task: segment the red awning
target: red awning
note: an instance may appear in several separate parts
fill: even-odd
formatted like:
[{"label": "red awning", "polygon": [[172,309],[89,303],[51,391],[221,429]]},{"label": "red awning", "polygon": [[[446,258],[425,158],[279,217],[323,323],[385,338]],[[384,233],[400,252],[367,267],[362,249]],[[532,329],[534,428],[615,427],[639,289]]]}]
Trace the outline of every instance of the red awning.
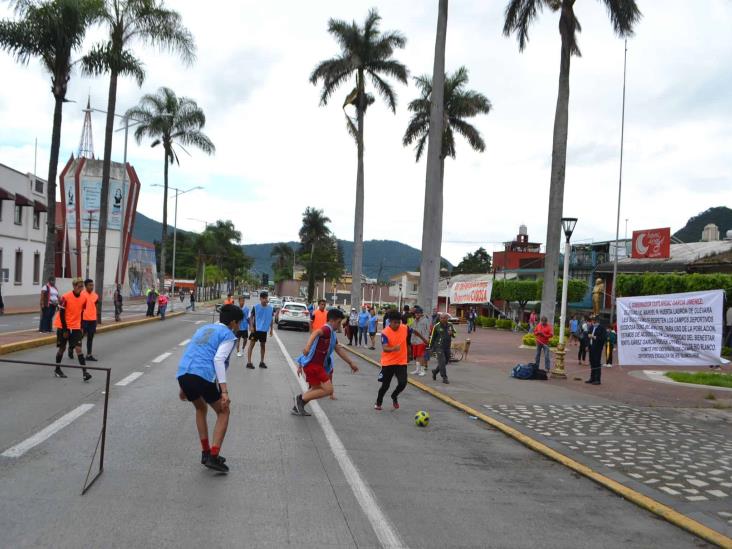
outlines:
[{"label": "red awning", "polygon": [[0,187],[0,201],[5,200],[14,200],[16,196],[12,193]]},{"label": "red awning", "polygon": [[46,212],[48,211],[46,206],[42,203],[34,199],[33,203],[34,211],[37,212]]},{"label": "red awning", "polygon": [[15,197],[15,204],[21,206],[33,206],[33,201],[27,198],[20,194],[16,194]]}]

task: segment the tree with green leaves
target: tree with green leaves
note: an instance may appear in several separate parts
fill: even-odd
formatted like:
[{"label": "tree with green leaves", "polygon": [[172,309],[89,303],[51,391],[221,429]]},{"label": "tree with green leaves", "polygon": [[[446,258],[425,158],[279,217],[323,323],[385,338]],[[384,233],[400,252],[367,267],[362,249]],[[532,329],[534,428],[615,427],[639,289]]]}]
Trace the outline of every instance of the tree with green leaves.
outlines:
[{"label": "tree with green leaves", "polygon": [[[312,207],[307,207],[303,214],[301,227],[299,231],[299,236],[301,244],[300,255],[306,267],[308,282],[308,301],[312,301],[314,292],[316,277],[323,271],[322,266],[317,262],[324,262],[327,255],[327,250],[333,246],[334,239],[330,230],[327,225],[331,220],[319,209]],[[325,248],[318,258],[317,248],[319,248]]]},{"label": "tree with green leaves", "polygon": [[282,242],[273,246],[269,256],[275,259],[274,260],[271,266],[273,271],[275,284],[276,283],[286,279],[293,279],[294,250],[287,244]]},{"label": "tree with green leaves", "polygon": [[26,64],[34,57],[39,58],[43,67],[51,76],[51,90],[54,97],[54,110],[47,182],[47,224],[43,280],[47,280],[55,272],[56,246],[56,184],[59,156],[63,106],[75,61],[72,57],[82,46],[87,31],[103,14],[102,0],[51,0],[43,2],[28,0],[16,0],[14,4],[18,20],[0,20],[0,48],[9,52],[22,64]]},{"label": "tree with green leaves", "polygon": [[[554,124],[547,230],[545,268],[541,315],[547,316],[551,323],[554,319],[561,239],[561,222],[563,206],[568,127],[570,64],[571,57],[581,55],[576,36],[581,27],[574,10],[575,0],[509,0],[505,12],[504,35],[516,34],[520,51],[524,50],[528,42],[529,28],[544,7],[559,13],[559,30],[561,41],[559,83]],[[631,36],[635,25],[642,15],[634,0],[602,0],[606,7],[615,33],[621,37]]]},{"label": "tree with green leaves", "polygon": [[[443,121],[439,173],[440,180],[438,188],[425,197],[426,204],[424,213],[423,236],[423,262],[430,261],[425,255],[426,241],[442,243],[442,222],[444,171],[444,162],[447,157],[456,158],[455,134],[463,136],[475,151],[481,152],[485,151],[485,143],[479,131],[466,120],[481,114],[488,114],[491,108],[491,103],[485,95],[466,88],[469,80],[467,68],[461,66],[454,74],[445,76],[443,98]],[[404,147],[415,143],[415,154],[417,162],[422,157],[429,136],[432,87],[432,79],[428,76],[424,75],[414,79],[421,96],[409,103],[409,109],[412,115],[403,138]],[[427,253],[437,253],[435,264],[440,260],[441,245],[427,245]],[[434,218],[439,213],[440,219]]]},{"label": "tree with green leaves", "polygon": [[178,54],[184,62],[189,63],[195,59],[195,48],[192,34],[182,25],[179,13],[165,7],[163,0],[104,0],[104,12],[102,20],[105,28],[106,36],[102,42],[94,46],[84,59],[84,69],[87,74],[96,75],[109,72],[109,83],[100,203],[100,216],[96,262],[96,283],[100,293],[100,304],[104,286],[105,260],[112,147],[118,84],[118,76],[132,76],[141,86],[145,77],[143,65],[131,47],[136,43],[142,46],[155,46]]},{"label": "tree with green leaves", "polygon": [[492,257],[482,246],[474,252],[470,252],[464,256],[460,263],[452,270],[452,274],[477,274],[490,272]]},{"label": "tree with green leaves", "polygon": [[346,112],[347,130],[355,138],[357,146],[357,168],[352,271],[351,304],[357,307],[361,299],[361,276],[363,268],[364,179],[364,119],[367,108],[376,100],[367,90],[366,85],[368,79],[392,111],[396,112],[396,93],[386,78],[393,78],[406,84],[408,75],[407,68],[393,57],[395,49],[405,48],[406,38],[397,31],[380,32],[379,25],[381,18],[376,10],[371,9],[361,27],[354,21],[350,23],[342,20],[330,19],[328,23],[328,31],[338,43],[341,49],[340,54],[318,64],[310,76],[310,82],[315,85],[322,80],[320,103],[326,106],[333,93],[342,85],[353,78],[354,86],[343,102],[343,109],[350,105],[357,111],[355,123]]},{"label": "tree with green leaves", "polygon": [[[166,251],[168,200],[169,166],[176,162],[179,166],[179,158],[175,149],[179,148],[187,153],[186,147],[194,146],[210,156],[215,153],[215,145],[202,131],[206,121],[205,114],[195,101],[186,97],[177,97],[174,91],[166,87],[161,87],[156,94],[147,94],[143,96],[138,105],[127,112],[127,116],[141,122],[135,129],[135,138],[139,144],[145,138],[152,139],[151,147],[162,145],[164,156],[164,188],[161,244],[161,265],[166,265],[165,257]],[[161,268],[160,279],[161,288],[163,287],[165,274]]]}]

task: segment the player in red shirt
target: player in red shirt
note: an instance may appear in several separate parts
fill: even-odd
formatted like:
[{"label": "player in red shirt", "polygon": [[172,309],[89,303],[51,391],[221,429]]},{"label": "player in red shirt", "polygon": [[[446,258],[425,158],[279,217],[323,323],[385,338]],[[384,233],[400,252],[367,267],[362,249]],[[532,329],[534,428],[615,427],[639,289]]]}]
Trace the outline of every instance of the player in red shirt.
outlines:
[{"label": "player in red shirt", "polygon": [[[74,278],[72,282],[73,290],[63,295],[59,301],[59,309],[54,320],[54,325],[57,329],[57,353],[55,359],[57,366],[54,372],[55,376],[61,378],[67,377],[58,365],[61,363],[67,344],[75,350],[80,365],[85,367],[86,363],[81,344],[82,336],[81,324],[83,312],[87,302],[87,297],[84,291],[84,281],[80,278]],[[83,368],[83,378],[85,382],[90,380],[92,376]]]}]

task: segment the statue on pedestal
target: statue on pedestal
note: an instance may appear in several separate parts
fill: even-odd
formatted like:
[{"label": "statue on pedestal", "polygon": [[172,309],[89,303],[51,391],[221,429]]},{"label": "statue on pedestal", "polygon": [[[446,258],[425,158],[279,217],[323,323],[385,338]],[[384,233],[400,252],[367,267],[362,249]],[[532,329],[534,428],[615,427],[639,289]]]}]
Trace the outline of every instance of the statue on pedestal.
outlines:
[{"label": "statue on pedestal", "polygon": [[604,301],[605,285],[602,280],[602,279],[598,277],[595,282],[592,292],[593,314],[598,315],[602,308]]}]

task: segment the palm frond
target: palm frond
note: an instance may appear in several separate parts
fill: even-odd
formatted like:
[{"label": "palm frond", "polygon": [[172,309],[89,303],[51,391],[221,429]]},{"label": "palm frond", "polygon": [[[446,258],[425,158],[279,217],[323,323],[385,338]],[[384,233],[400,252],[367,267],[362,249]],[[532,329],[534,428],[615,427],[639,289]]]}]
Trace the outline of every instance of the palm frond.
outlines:
[{"label": "palm frond", "polygon": [[[465,138],[473,149],[479,152],[485,152],[485,143],[479,131],[473,126],[463,120],[457,119],[451,119],[449,125],[456,132]],[[455,157],[454,152],[451,156]]]},{"label": "palm frond", "polygon": [[528,33],[531,23],[536,19],[538,12],[542,9],[544,4],[547,0],[511,0],[507,6],[505,12],[505,20],[503,30],[504,35],[508,37],[511,33],[516,32],[519,44],[519,51],[524,51],[529,39]]},{"label": "palm frond", "polygon": [[178,54],[186,64],[190,64],[196,59],[196,45],[192,34],[182,23],[182,19],[179,13],[164,7],[161,0],[127,0],[132,7],[133,17],[133,23],[128,26],[127,39],[136,37],[146,44]]},{"label": "palm frond", "polygon": [[642,15],[637,5],[636,0],[602,0],[605,4],[615,32],[621,37],[628,37],[634,35],[634,26],[641,19]]},{"label": "palm frond", "polygon": [[203,152],[209,155],[215,154],[215,146],[208,136],[198,130],[190,131],[176,137],[178,143],[182,145],[191,145],[196,147]]},{"label": "palm frond", "polygon": [[407,68],[404,65],[397,61],[392,59],[384,60],[378,60],[371,61],[366,63],[366,70],[372,73],[380,73],[396,79],[405,84],[407,83],[409,72]]},{"label": "palm frond", "polygon": [[396,111],[396,95],[391,86],[378,75],[370,70],[367,71],[372,83],[378,92],[387,103],[394,114]]}]

